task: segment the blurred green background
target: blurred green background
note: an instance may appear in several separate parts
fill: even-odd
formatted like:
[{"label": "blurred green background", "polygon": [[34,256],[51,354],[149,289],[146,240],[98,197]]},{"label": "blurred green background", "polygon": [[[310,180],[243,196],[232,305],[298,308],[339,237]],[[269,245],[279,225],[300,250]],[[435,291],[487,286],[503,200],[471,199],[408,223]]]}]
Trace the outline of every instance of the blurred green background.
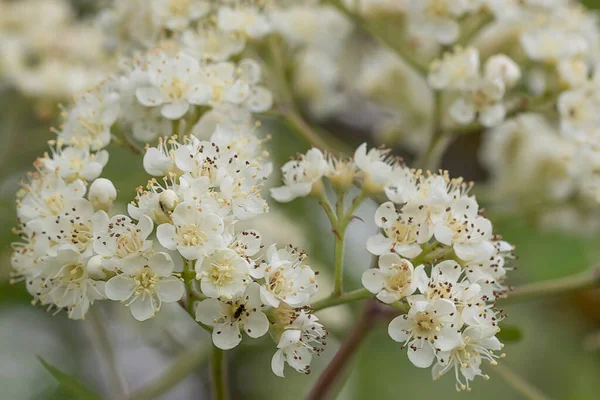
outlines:
[{"label": "blurred green background", "polygon": [[[210,343],[208,336],[177,309],[165,309],[153,322],[137,323],[116,304],[102,304],[94,314],[108,325],[103,333],[92,321],[69,321],[64,313],[53,317],[42,309],[32,307],[23,284],[9,285],[11,228],[15,220],[14,194],[34,159],[45,151],[45,142],[53,137],[48,128],[59,123],[42,110],[57,110],[54,105],[38,103],[8,89],[0,89],[0,163],[0,221],[0,345],[0,400],[78,398],[65,392],[35,358],[39,355],[108,399],[113,389],[102,349],[102,335],[106,335],[115,351],[121,373],[126,375],[131,388],[136,389],[153,380],[179,355],[198,342]],[[596,290],[560,298],[540,300],[507,307],[506,328],[519,328],[521,339],[506,343],[504,365],[553,399],[600,400],[600,292]],[[401,347],[387,336],[386,325],[375,328],[353,361],[353,369],[340,393],[340,399],[474,399],[499,400],[524,398],[488,366],[485,370],[492,380],[476,380],[470,393],[455,393],[452,375],[432,382],[430,370],[413,368]],[[288,370],[286,379],[277,378],[270,371],[270,358],[276,349],[268,337],[230,352],[230,382],[235,399],[301,399],[332,355],[360,306],[340,308],[321,316],[332,332],[325,354],[315,361],[312,375],[304,376]],[[517,247],[519,268],[510,275],[512,285],[566,276],[600,264],[600,237],[584,238],[539,232],[520,219],[504,220],[496,223],[496,231]],[[272,230],[275,235],[287,227],[298,227],[298,233],[280,233],[301,241],[316,267],[326,277],[332,254],[329,233],[321,211],[308,201],[302,200],[283,206],[271,203],[275,215],[261,222],[263,230]],[[122,205],[132,199],[135,187],[149,179],[143,170],[140,157],[111,145],[111,158],[104,174],[116,184]],[[175,389],[161,397],[165,399],[207,399],[208,370],[205,363]],[[278,166],[303,148],[282,125],[267,126],[273,135],[272,152]],[[354,249],[349,257],[347,287],[358,287],[360,275],[368,266],[366,251]],[[374,229],[370,224],[353,224],[349,247]],[[369,221],[374,205],[367,204],[359,210]],[[589,0],[588,5],[600,9],[600,0]],[[350,144],[354,145],[364,139],[353,137]]]}]

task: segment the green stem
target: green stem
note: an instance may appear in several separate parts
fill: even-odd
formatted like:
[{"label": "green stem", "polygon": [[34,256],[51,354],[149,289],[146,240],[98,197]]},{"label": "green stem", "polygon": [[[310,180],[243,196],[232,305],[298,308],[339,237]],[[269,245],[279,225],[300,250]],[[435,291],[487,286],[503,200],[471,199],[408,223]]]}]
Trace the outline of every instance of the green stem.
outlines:
[{"label": "green stem", "polygon": [[388,35],[378,32],[376,24],[371,24],[364,20],[358,15],[349,10],[343,5],[341,0],[325,0],[325,2],[337,8],[342,13],[352,20],[363,30],[373,37],[381,41],[381,43],[387,47],[401,58],[418,73],[422,76],[425,76],[428,70],[428,63],[422,61],[413,56],[413,52],[401,43]]},{"label": "green stem", "polygon": [[184,270],[182,275],[186,291],[186,301],[185,299],[186,310],[191,317],[195,320],[195,303],[198,299],[196,296],[196,292],[194,289],[195,272],[194,272],[191,261],[186,260],[184,263]]},{"label": "green stem", "polygon": [[213,347],[211,366],[213,394],[213,400],[226,400],[229,398],[227,384],[227,375],[226,356],[224,351],[215,347]]},{"label": "green stem", "polygon": [[303,119],[295,108],[289,108],[281,110],[281,115],[285,120],[289,127],[293,129],[307,144],[313,147],[316,147],[322,150],[331,150],[332,148],[320,135],[316,133],[310,125]]},{"label": "green stem", "polygon": [[132,394],[128,400],[149,400],[154,399],[167,392],[182,381],[192,372],[197,368],[208,358],[209,350],[209,346],[203,341],[189,348],[178,357],[174,361],[169,369],[161,376],[157,379],[152,380],[149,384]]},{"label": "green stem", "polygon": [[442,114],[443,110],[442,105],[442,94],[439,90],[434,93],[434,99],[432,116],[433,118],[433,125],[432,132],[428,147],[426,149],[419,157],[415,164],[418,169],[431,170],[435,171],[437,169],[443,155],[445,146],[441,146],[445,141],[442,140],[446,135],[442,127]]},{"label": "green stem", "polygon": [[329,219],[334,230],[337,230],[338,226],[338,220],[336,215],[331,204],[327,198],[324,192],[323,192],[319,200],[319,204],[321,205]]},{"label": "green stem", "polygon": [[[346,228],[346,224],[338,224],[338,228],[334,231],[334,285],[333,296],[341,296],[343,289],[343,277],[344,255],[345,234]],[[344,193],[338,193],[337,196],[336,208],[337,216],[337,220],[345,219]]]},{"label": "green stem", "polygon": [[575,291],[585,290],[600,286],[600,267],[595,267],[589,271],[553,280],[528,284],[518,287],[507,293],[506,298],[498,300],[504,304],[508,304],[537,298],[539,297],[560,295]]},{"label": "green stem", "polygon": [[362,288],[356,290],[344,293],[338,296],[331,296],[325,299],[316,302],[311,305],[311,308],[315,311],[317,311],[331,307],[356,301],[364,299],[372,298],[373,294],[366,289]]}]

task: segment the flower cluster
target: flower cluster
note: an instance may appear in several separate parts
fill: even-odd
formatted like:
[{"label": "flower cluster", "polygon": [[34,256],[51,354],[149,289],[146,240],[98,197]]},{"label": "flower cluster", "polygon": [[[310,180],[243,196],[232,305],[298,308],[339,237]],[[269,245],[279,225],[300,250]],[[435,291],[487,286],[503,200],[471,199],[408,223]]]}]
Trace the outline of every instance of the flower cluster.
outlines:
[{"label": "flower cluster", "polygon": [[14,87],[26,96],[54,101],[68,98],[92,87],[102,80],[111,67],[102,49],[102,32],[90,21],[79,21],[69,1],[62,0],[25,0],[16,2],[10,1],[0,1],[0,85]]},{"label": "flower cluster", "polygon": [[505,279],[513,258],[513,247],[494,234],[491,222],[483,215],[474,196],[469,194],[473,184],[464,182],[461,178],[453,179],[444,171],[437,174],[410,169],[396,159],[390,157],[387,149],[369,149],[363,144],[357,149],[352,160],[337,160],[329,155],[329,160],[318,150],[313,148],[305,155],[282,166],[284,186],[272,189],[272,196],[279,201],[289,201],[300,196],[325,196],[323,178],[327,178],[338,194],[356,182],[367,194],[384,193],[389,200],[380,205],[373,218],[380,232],[367,240],[366,249],[379,259],[377,267],[363,272],[362,281],[365,288],[385,304],[405,304],[409,309],[408,313],[395,318],[389,325],[389,335],[408,349],[408,357],[414,365],[421,368],[433,367],[434,379],[451,370],[456,368],[457,390],[468,389],[470,381],[477,376],[485,376],[480,369],[483,360],[495,364],[500,355],[494,354],[503,347],[495,336],[499,331],[498,323],[504,318],[494,306],[495,301],[507,290]]}]

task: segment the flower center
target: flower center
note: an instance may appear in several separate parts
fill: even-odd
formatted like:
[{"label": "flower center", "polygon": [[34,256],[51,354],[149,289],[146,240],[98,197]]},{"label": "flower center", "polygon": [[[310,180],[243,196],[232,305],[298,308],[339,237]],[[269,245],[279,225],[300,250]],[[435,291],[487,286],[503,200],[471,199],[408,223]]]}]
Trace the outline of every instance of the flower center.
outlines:
[{"label": "flower center", "polygon": [[55,193],[48,196],[44,197],[44,201],[47,208],[52,214],[57,215],[61,213],[64,207],[64,200],[63,196],[59,193]]},{"label": "flower center", "polygon": [[411,282],[412,274],[406,262],[402,262],[401,264],[394,264],[390,267],[391,273],[385,280],[385,289],[391,292],[404,292]]},{"label": "flower center", "polygon": [[169,100],[174,101],[180,100],[183,96],[186,90],[186,86],[179,77],[173,77],[169,84],[164,86],[163,88]]},{"label": "flower center", "polygon": [[230,264],[226,263],[212,263],[209,278],[214,284],[218,286],[222,286],[230,283],[233,279],[233,274],[234,268]]},{"label": "flower center", "polygon": [[64,272],[61,277],[61,283],[63,286],[67,286],[70,284],[79,284],[86,276],[86,272],[83,264],[79,263],[75,263],[73,264],[69,264],[64,267]]},{"label": "flower center", "polygon": [[196,224],[189,224],[191,225],[186,225],[180,228],[179,237],[180,235],[180,243],[186,246],[193,247],[203,245],[207,237],[207,233],[198,230]]},{"label": "flower center", "polygon": [[172,15],[182,17],[186,16],[189,10],[191,5],[191,1],[189,0],[170,0],[169,6],[169,10]]},{"label": "flower center", "polygon": [[416,338],[424,338],[429,339],[436,335],[440,331],[440,327],[438,322],[427,312],[417,312],[414,319],[414,330]]},{"label": "flower center", "polygon": [[432,0],[427,7],[426,13],[432,17],[446,17],[449,12],[449,8],[447,0]]},{"label": "flower center", "polygon": [[143,240],[137,235],[121,235],[117,237],[116,244],[116,253],[119,258],[123,258],[129,255],[138,253],[143,245]]},{"label": "flower center", "polygon": [[287,281],[284,274],[280,271],[276,271],[269,277],[268,282],[268,287],[271,292],[279,296],[284,290],[286,286]]},{"label": "flower center", "polygon": [[391,235],[388,235],[397,243],[411,243],[416,242],[417,237],[416,233],[416,226],[412,224],[412,219],[409,219],[408,223],[407,223],[401,219],[397,220],[392,229]]},{"label": "flower center", "polygon": [[155,286],[159,279],[159,277],[147,266],[142,269],[139,269],[136,273],[135,279],[136,287],[136,296],[143,292],[150,293],[150,294],[154,292]]}]

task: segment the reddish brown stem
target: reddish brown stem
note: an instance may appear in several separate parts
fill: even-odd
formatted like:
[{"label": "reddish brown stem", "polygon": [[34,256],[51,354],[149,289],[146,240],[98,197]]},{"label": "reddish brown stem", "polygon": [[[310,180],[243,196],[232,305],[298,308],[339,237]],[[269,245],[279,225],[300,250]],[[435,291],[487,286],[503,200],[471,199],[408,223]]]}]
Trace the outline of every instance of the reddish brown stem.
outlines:
[{"label": "reddish brown stem", "polygon": [[321,374],[307,396],[305,400],[322,400],[330,398],[337,382],[338,382],[349,362],[355,354],[363,341],[374,326],[376,321],[381,314],[380,306],[375,300],[368,301],[361,315],[352,328],[349,334],[327,367]]}]

